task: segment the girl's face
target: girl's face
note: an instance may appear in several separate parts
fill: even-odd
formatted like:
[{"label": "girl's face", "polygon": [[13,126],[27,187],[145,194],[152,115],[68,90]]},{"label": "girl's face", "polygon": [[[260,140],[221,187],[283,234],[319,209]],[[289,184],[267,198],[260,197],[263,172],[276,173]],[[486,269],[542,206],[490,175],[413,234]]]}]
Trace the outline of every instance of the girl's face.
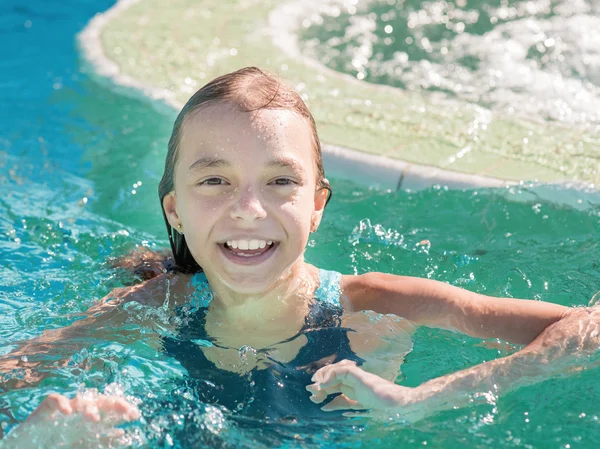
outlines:
[{"label": "girl's face", "polygon": [[187,118],[183,126],[175,175],[175,190],[164,198],[163,205],[170,223],[176,229],[182,230],[191,253],[210,279],[216,279],[238,293],[254,294],[267,292],[287,269],[303,263],[303,255],[310,231],[316,229],[320,221],[327,194],[326,190],[316,191],[316,168],[314,158],[314,145],[308,120],[288,110],[264,110],[248,113],[239,111],[227,103],[216,103],[204,107]]}]

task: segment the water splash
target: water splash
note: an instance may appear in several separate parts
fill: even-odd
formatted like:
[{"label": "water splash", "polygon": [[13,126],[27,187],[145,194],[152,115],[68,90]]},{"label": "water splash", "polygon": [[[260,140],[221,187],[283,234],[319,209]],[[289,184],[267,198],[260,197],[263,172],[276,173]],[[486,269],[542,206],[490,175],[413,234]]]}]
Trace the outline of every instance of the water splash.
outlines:
[{"label": "water splash", "polygon": [[301,45],[303,53],[335,69],[374,83],[387,84],[412,90],[436,92],[506,113],[592,127],[600,126],[600,24],[598,5],[593,3],[564,1],[552,2],[547,0],[492,2],[451,2],[441,1],[423,2],[406,0],[390,2],[362,2],[354,14],[342,11],[336,16],[323,10],[319,20],[313,19],[304,23]]},{"label": "water splash", "polygon": [[372,225],[370,219],[367,218],[360,221],[359,225],[355,227],[350,236],[348,241],[353,247],[360,243],[377,243],[382,244],[385,246],[397,246],[406,247],[404,240],[404,236],[397,231],[392,229],[385,229],[381,224]]}]

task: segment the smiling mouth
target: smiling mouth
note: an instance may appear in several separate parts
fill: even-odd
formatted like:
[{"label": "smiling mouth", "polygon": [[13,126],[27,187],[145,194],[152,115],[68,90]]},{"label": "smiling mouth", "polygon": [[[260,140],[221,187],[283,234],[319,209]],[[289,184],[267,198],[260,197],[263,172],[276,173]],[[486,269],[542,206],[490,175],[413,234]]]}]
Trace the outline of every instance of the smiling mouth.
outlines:
[{"label": "smiling mouth", "polygon": [[230,254],[234,256],[248,258],[258,257],[263,255],[273,250],[278,244],[278,242],[269,241],[265,246],[253,249],[243,249],[237,248],[230,246],[229,242],[223,243],[219,245],[226,251]]}]

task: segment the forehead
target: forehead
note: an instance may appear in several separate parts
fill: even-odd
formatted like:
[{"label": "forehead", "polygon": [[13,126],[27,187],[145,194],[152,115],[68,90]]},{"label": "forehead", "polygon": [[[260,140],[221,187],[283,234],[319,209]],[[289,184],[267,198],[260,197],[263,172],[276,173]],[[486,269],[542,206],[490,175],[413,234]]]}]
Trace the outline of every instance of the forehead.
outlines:
[{"label": "forehead", "polygon": [[180,143],[179,161],[190,160],[204,154],[226,158],[231,157],[258,162],[262,159],[284,154],[296,158],[300,162],[314,169],[314,140],[308,120],[292,111],[276,109],[266,109],[250,112],[241,111],[233,105],[221,102],[207,105],[192,113],[184,121]]}]

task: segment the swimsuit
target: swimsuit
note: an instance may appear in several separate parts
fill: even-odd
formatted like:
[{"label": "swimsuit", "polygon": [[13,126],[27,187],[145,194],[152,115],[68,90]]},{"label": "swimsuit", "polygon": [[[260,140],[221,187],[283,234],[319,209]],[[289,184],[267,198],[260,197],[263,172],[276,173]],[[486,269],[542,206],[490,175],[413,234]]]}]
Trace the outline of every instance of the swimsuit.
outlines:
[{"label": "swimsuit", "polygon": [[164,347],[167,354],[177,359],[188,372],[188,376],[185,380],[186,387],[191,387],[199,400],[207,404],[220,405],[235,413],[248,417],[272,420],[295,418],[332,418],[340,413],[324,412],[320,409],[324,404],[313,404],[305,387],[312,383],[311,378],[315,371],[324,365],[347,359],[361,364],[363,360],[352,351],[347,334],[351,329],[341,327],[342,308],[340,302],[340,273],[320,269],[320,285],[316,291],[303,327],[297,335],[281,343],[290,342],[303,334],[308,340],[291,362],[282,362],[270,357],[268,348],[255,351],[249,347],[239,348],[240,363],[250,351],[261,355],[268,360],[270,366],[265,369],[254,368],[246,374],[240,374],[220,369],[204,355],[201,346],[219,346],[205,331],[206,315],[212,296],[204,273],[195,273],[190,282],[196,288],[189,302],[176,312],[182,322],[177,338],[164,337]]}]

